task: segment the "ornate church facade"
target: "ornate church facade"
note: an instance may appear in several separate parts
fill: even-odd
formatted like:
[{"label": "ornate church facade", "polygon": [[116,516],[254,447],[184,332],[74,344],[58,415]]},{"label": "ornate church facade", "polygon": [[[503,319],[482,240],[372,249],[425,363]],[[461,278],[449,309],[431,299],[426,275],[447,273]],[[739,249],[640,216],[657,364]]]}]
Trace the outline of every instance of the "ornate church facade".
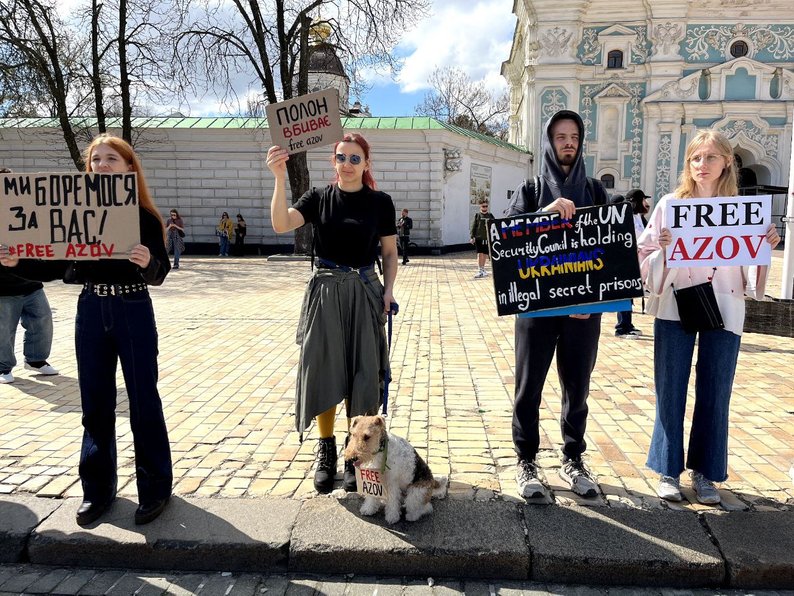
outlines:
[{"label": "ornate church facade", "polygon": [[587,172],[603,181],[612,194],[638,187],[657,198],[674,188],[682,166],[685,147],[698,129],[711,128],[722,131],[730,140],[740,166],[742,193],[773,192],[787,184],[791,156],[794,103],[794,4],[789,0],[653,0],[515,0],[513,11],[518,20],[509,59],[503,63],[502,73],[509,83],[511,100],[510,141],[537,154],[544,124],[559,108],[577,111],[584,119]]}]

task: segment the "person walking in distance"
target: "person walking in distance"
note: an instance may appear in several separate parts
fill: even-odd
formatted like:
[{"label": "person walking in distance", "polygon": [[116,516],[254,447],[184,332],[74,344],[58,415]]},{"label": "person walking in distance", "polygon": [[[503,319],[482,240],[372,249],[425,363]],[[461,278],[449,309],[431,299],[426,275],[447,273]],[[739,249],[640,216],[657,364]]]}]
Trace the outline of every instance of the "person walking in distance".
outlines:
[{"label": "person walking in distance", "polygon": [[[576,494],[587,497],[597,496],[597,483],[581,458],[586,448],[585,434],[588,411],[587,401],[591,375],[596,363],[601,319],[600,314],[553,316],[531,318],[515,317],[515,394],[512,430],[515,450],[518,456],[516,478],[519,493],[526,498],[544,497],[546,489],[539,477],[536,459],[540,444],[539,413],[543,387],[555,352],[562,396],[561,428],[563,439],[561,477]],[[541,143],[541,162],[540,177],[533,181],[526,181],[515,191],[508,209],[507,216],[539,211],[556,212],[564,219],[572,219],[577,208],[607,204],[608,196],[600,182],[586,176],[582,146],[584,127],[581,117],[575,112],[563,110],[554,114],[547,123]]]},{"label": "person walking in distance", "polygon": [[412,218],[408,214],[408,209],[402,209],[401,216],[397,223],[398,234],[402,256],[402,264],[405,265],[409,263],[409,255],[410,233],[413,226]]},{"label": "person walking in distance", "polygon": [[475,215],[471,226],[470,237],[470,241],[476,248],[478,267],[478,272],[474,275],[475,279],[485,277],[487,274],[485,266],[489,251],[487,233],[488,221],[494,219],[493,214],[489,212],[489,205],[487,200],[482,200],[479,205],[479,210]]}]

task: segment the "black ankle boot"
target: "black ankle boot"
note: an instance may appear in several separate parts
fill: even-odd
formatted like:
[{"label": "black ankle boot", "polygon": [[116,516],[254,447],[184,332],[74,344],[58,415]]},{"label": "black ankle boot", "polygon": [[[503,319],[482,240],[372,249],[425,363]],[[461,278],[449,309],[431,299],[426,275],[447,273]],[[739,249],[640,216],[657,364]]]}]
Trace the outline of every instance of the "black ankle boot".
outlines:
[{"label": "black ankle boot", "polygon": [[332,491],[336,473],[337,461],[337,453],[335,437],[319,439],[316,461],[316,469],[314,479],[314,486],[317,491],[321,493],[328,493]]},{"label": "black ankle boot", "polygon": [[[352,460],[344,460],[344,472],[343,483],[344,489],[348,492],[357,492],[357,482],[355,472],[355,467]],[[347,447],[350,437],[349,433],[345,440],[345,447]]]}]

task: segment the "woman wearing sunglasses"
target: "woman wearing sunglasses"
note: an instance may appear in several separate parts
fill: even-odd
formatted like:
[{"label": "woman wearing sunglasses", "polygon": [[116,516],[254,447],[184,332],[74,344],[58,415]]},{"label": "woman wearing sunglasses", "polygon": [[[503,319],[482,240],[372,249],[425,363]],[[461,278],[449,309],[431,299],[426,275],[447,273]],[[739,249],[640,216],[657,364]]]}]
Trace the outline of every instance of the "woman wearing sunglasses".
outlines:
[{"label": "woman wearing sunglasses", "polygon": [[[370,170],[369,145],[362,136],[349,132],[335,145],[332,160],[335,171],[333,183],[325,188],[311,188],[291,208],[286,203],[286,163],[289,158],[287,151],[277,146],[270,147],[266,163],[276,178],[271,204],[271,218],[274,231],[283,234],[310,222],[313,226],[317,269],[307,285],[297,335],[301,348],[296,397],[296,428],[301,434],[316,417],[319,437],[314,485],[318,492],[325,493],[332,491],[337,465],[337,451],[334,429],[337,405],[344,400],[348,421],[355,415],[374,414],[379,407],[382,381],[388,373],[388,351],[384,326],[393,298],[393,290],[397,269],[395,210],[390,196],[378,191]],[[345,462],[344,488],[351,491],[357,490],[352,463]],[[383,284],[374,267],[380,242],[383,265]]]}]

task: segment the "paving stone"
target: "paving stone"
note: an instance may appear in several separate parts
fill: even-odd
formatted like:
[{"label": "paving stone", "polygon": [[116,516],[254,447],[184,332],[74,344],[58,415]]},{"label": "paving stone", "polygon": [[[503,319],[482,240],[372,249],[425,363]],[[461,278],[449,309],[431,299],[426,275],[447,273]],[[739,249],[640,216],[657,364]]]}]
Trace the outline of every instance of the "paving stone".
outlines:
[{"label": "paving stone", "polygon": [[794,511],[775,511],[771,512],[733,512],[726,514],[707,514],[703,517],[727,562],[728,578],[731,586],[741,588],[761,588],[794,590]]}]

